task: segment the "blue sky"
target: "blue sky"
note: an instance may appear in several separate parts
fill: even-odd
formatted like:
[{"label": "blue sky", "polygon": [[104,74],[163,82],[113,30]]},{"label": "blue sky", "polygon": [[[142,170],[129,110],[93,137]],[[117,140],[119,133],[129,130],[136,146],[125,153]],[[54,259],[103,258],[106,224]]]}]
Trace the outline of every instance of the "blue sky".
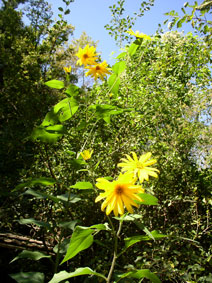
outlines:
[{"label": "blue sky", "polygon": [[[74,38],[79,38],[82,32],[84,31],[95,41],[99,41],[98,46],[98,51],[102,53],[102,59],[106,60],[110,63],[113,62],[111,54],[114,50],[116,55],[119,53],[119,49],[115,44],[114,39],[109,36],[108,31],[103,27],[111,21],[111,14],[109,6],[117,2],[116,0],[75,0],[70,6],[71,13],[66,18],[70,24],[75,25]],[[167,17],[163,14],[172,10],[178,11],[181,15],[181,8],[186,1],[184,0],[155,0],[155,4],[150,11],[145,12],[144,16],[138,19],[133,29],[149,35],[154,35],[158,27],[158,23],[162,23]],[[138,12],[140,6],[141,0],[126,0],[125,5],[126,15],[133,15],[133,12]],[[62,0],[47,0],[52,6],[55,18],[59,12],[58,9],[59,6],[64,7]],[[183,27],[187,33],[191,28],[189,27]],[[164,28],[168,31],[167,24]],[[189,0],[191,5],[194,1]],[[200,4],[202,1],[198,1]]]},{"label": "blue sky", "polygon": [[[107,60],[110,64],[114,62],[110,54],[115,51],[113,58],[119,54],[119,48],[115,44],[114,39],[109,36],[108,31],[103,27],[111,21],[111,14],[109,6],[117,3],[117,0],[76,0],[69,6],[71,13],[66,18],[69,23],[76,27],[75,29],[73,37],[78,39],[84,30],[94,41],[99,41],[97,50],[102,53],[102,59]],[[154,35],[158,27],[158,23],[162,23],[168,17],[163,14],[165,13],[174,10],[182,14],[181,9],[186,0],[155,0],[155,3],[151,10],[146,12],[144,16],[138,19],[133,29],[149,35]],[[125,0],[125,5],[126,15],[132,16],[134,12],[138,12],[140,6],[141,0]],[[52,6],[53,13],[56,18],[59,12],[58,7],[64,7],[65,5],[62,0],[47,0]],[[186,32],[192,30],[189,24],[186,28],[184,25],[182,30]],[[189,3],[193,4],[194,0],[190,0]],[[167,25],[163,28],[168,31]],[[199,0],[196,2],[200,3],[203,1]]]}]

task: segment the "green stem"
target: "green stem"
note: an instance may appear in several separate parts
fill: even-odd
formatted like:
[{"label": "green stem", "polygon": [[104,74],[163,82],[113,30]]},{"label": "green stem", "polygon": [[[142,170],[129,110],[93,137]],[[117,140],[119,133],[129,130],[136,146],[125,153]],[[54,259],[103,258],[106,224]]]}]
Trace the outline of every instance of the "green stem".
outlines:
[{"label": "green stem", "polygon": [[108,219],[111,225],[113,231],[114,237],[114,252],[112,261],[111,265],[106,281],[107,283],[111,283],[110,282],[114,269],[117,257],[118,244],[118,240],[121,230],[123,222],[124,221],[119,221],[119,227],[117,233],[116,233],[112,222],[109,216]]},{"label": "green stem", "polygon": [[54,274],[57,273],[58,269],[59,262],[60,256],[60,252],[59,254],[60,250],[61,243],[62,237],[62,233],[61,233],[58,244],[58,247],[56,257],[54,269]]}]

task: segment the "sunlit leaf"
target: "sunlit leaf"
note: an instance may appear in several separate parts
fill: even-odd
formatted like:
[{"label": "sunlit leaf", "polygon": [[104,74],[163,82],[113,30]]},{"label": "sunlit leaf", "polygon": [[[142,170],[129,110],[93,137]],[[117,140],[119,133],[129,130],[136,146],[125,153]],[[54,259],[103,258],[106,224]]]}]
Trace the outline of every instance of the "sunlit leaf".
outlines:
[{"label": "sunlit leaf", "polygon": [[102,118],[103,119],[108,123],[110,122],[110,116],[112,115],[116,115],[122,113],[124,110],[115,106],[110,105],[106,104],[95,104],[97,105],[92,105],[88,108],[91,110],[95,110],[95,114],[98,118]]},{"label": "sunlit leaf", "polygon": [[99,273],[98,273],[87,267],[82,267],[84,268],[79,268],[77,269],[73,272],[69,273],[65,271],[62,271],[54,275],[52,279],[48,282],[51,283],[58,283],[62,281],[73,277],[85,275],[93,275],[104,278],[106,280],[105,276]]},{"label": "sunlit leaf", "polygon": [[71,238],[69,247],[68,248],[67,252],[61,264],[69,260],[75,256],[80,252],[88,248],[92,245],[93,241],[93,234],[92,236],[93,230],[85,227],[77,226],[74,231]]},{"label": "sunlit leaf", "polygon": [[122,61],[115,63],[112,67],[113,72],[118,76],[120,76],[120,75],[126,68],[126,63],[125,61]]},{"label": "sunlit leaf", "polygon": [[161,283],[160,279],[155,274],[149,271],[151,270],[148,269],[142,269],[140,270],[128,272],[120,275],[118,275],[119,280],[117,280],[117,282],[124,278],[129,277],[137,279],[147,278],[148,279],[152,281],[150,282],[157,283]]},{"label": "sunlit leaf", "polygon": [[119,54],[116,58],[116,59],[120,59],[125,57],[127,54],[127,52],[123,52]]},{"label": "sunlit leaf", "polygon": [[60,124],[58,125],[52,125],[45,128],[46,131],[50,133],[58,133],[63,134],[67,133],[67,130],[65,126]]},{"label": "sunlit leaf", "polygon": [[110,90],[110,92],[116,95],[118,94],[119,87],[120,83],[120,79],[116,74],[112,74],[108,79],[108,83]]},{"label": "sunlit leaf", "polygon": [[121,221],[119,220],[126,221],[134,221],[138,219],[142,218],[142,216],[137,214],[130,214],[128,215],[128,214],[121,217],[112,217],[115,219]]},{"label": "sunlit leaf", "polygon": [[46,128],[42,126],[37,126],[33,131],[30,137],[31,137],[32,141],[36,141],[38,140],[45,143],[53,143],[57,142],[57,140],[63,136],[63,134],[59,132],[55,131],[55,132],[50,131],[50,132],[46,130]]},{"label": "sunlit leaf", "polygon": [[128,51],[130,56],[133,56],[136,52],[136,51],[139,46],[140,45],[138,45],[134,43],[132,43],[129,47]]},{"label": "sunlit leaf", "polygon": [[63,122],[69,119],[75,114],[78,109],[78,104],[75,98],[73,97],[69,97],[71,98],[66,98],[64,99],[54,106],[54,113],[57,113],[58,118],[60,122]]},{"label": "sunlit leaf", "polygon": [[106,224],[98,224],[90,226],[89,228],[93,229],[102,230],[110,230],[109,225],[108,227],[108,223],[104,223]]},{"label": "sunlit leaf", "polygon": [[93,185],[89,182],[78,182],[74,185],[70,186],[70,188],[78,189],[82,190],[93,189]]},{"label": "sunlit leaf", "polygon": [[139,193],[141,194],[137,194],[142,198],[143,201],[141,202],[137,201],[135,202],[141,204],[146,205],[158,205],[158,199],[155,197],[149,194],[143,193]]},{"label": "sunlit leaf", "polygon": [[47,82],[45,82],[45,86],[46,85],[51,88],[60,89],[64,88],[64,82],[63,81],[55,80],[51,80]]},{"label": "sunlit leaf", "polygon": [[89,227],[77,226],[75,228],[70,241],[70,245],[69,246],[66,254],[65,257],[61,263],[61,264],[72,258],[80,252],[88,248],[92,245],[93,241],[93,235],[94,231],[103,230],[110,230],[107,223],[103,224],[96,224]]},{"label": "sunlit leaf", "polygon": [[69,95],[70,96],[74,96],[79,94],[79,89],[80,91],[79,87],[75,86],[77,85],[70,84],[66,90],[65,93]]},{"label": "sunlit leaf", "polygon": [[151,232],[151,237],[147,235],[140,235],[129,237],[124,239],[125,243],[125,247],[127,248],[139,242],[143,241],[158,240],[168,237],[167,235],[159,233],[159,232],[155,230]]},{"label": "sunlit leaf", "polygon": [[43,127],[48,126],[58,124],[59,120],[57,115],[54,111],[54,109],[51,110],[51,111],[47,113],[42,123],[41,122],[41,126],[45,126]]}]

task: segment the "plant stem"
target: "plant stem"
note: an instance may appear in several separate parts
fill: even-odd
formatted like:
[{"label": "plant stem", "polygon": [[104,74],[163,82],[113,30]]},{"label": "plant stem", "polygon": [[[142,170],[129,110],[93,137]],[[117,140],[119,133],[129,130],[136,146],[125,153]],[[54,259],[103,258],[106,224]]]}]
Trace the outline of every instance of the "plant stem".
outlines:
[{"label": "plant stem", "polygon": [[118,244],[118,240],[121,230],[123,222],[124,221],[119,221],[119,227],[117,233],[116,233],[112,222],[109,216],[108,219],[112,227],[113,232],[114,236],[114,252],[112,261],[110,269],[108,275],[106,282],[109,283],[110,283],[110,282],[112,275],[115,265],[115,264],[117,257]]},{"label": "plant stem", "polygon": [[62,233],[61,233],[58,244],[58,248],[56,256],[55,264],[54,269],[54,274],[57,273],[59,263],[60,255],[60,249],[62,237]]}]

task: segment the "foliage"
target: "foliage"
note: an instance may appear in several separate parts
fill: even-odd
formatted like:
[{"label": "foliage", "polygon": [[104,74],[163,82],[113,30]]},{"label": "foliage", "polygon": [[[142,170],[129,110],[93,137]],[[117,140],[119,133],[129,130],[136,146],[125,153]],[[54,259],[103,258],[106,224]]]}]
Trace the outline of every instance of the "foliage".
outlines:
[{"label": "foliage", "polygon": [[[211,65],[211,50],[206,41],[189,33],[170,32],[153,36],[150,41],[149,36],[138,38],[125,47],[124,51],[118,56],[110,77],[101,84],[94,84],[90,90],[73,84],[71,73],[67,73],[63,76],[53,77],[58,71],[52,60],[52,69],[46,71],[46,79],[41,88],[51,95],[58,92],[60,100],[49,107],[48,112],[34,120],[33,126],[27,138],[35,147],[34,162],[28,170],[24,170],[19,182],[7,196],[15,201],[12,207],[4,206],[1,211],[8,213],[5,221],[7,229],[30,235],[35,239],[42,239],[45,248],[43,252],[25,250],[19,254],[15,254],[10,266],[19,264],[21,272],[16,271],[10,276],[20,283],[25,279],[43,282],[60,282],[71,278],[71,282],[138,282],[148,280],[155,282],[206,282],[211,280],[211,227],[210,223],[212,199],[211,192]],[[108,183],[113,185],[104,189],[116,189],[117,180],[112,182],[119,174],[118,163],[125,155],[135,151],[138,156],[151,151],[157,160],[158,177],[149,183],[132,179],[131,185],[136,183],[144,189],[146,193],[139,193],[138,197],[142,199],[141,206],[132,214],[125,213],[112,218],[104,214],[94,200],[99,193],[96,187],[96,179],[102,182],[101,189]],[[53,43],[47,37],[44,41],[50,48]],[[106,205],[112,205],[112,199],[107,199]],[[136,163],[139,169],[135,173],[145,169]],[[119,190],[125,188],[125,184],[119,184]],[[31,263],[26,266],[26,261]]]},{"label": "foliage", "polygon": [[[190,5],[189,2],[185,2],[184,7],[180,9],[183,12],[183,16],[181,16],[175,11],[174,10],[170,12],[169,12],[165,14],[171,16],[172,20],[170,21],[168,25],[171,30],[176,24],[177,28],[181,28],[184,23],[191,23],[192,26],[197,34],[201,35],[207,43],[210,48],[212,37],[212,21],[210,20],[210,16],[212,12],[211,10],[212,6],[212,2],[208,0],[204,0],[199,6],[196,0],[193,5]],[[186,11],[186,9],[190,8],[190,12]],[[168,21],[166,19],[165,23]]]},{"label": "foliage", "polygon": [[111,17],[110,24],[105,24],[105,29],[109,31],[108,33],[113,37],[119,47],[123,47],[123,43],[126,41],[129,41],[130,37],[126,33],[126,31],[130,29],[134,26],[137,19],[138,18],[144,16],[144,12],[150,10],[151,6],[155,5],[154,4],[154,0],[149,0],[148,2],[144,1],[141,1],[140,7],[138,12],[134,12],[133,15],[134,16],[126,15],[125,10],[125,0],[120,0],[115,4],[109,7],[109,8],[111,12]]},{"label": "foliage", "polygon": [[[48,67],[54,64],[54,54],[58,45],[59,46],[68,39],[67,36],[74,29],[63,20],[60,20],[53,24],[50,18],[52,14],[46,2],[42,1],[31,1],[31,10],[28,14],[29,18],[33,22],[28,26],[24,26],[21,17],[21,13],[16,11],[13,7],[7,4],[1,8],[1,20],[0,24],[1,32],[0,54],[1,80],[1,128],[3,132],[1,139],[1,169],[3,182],[1,189],[6,193],[8,188],[13,187],[17,181],[18,176],[22,169],[29,168],[33,160],[34,145],[26,139],[35,123],[37,123],[48,109],[53,104],[59,99],[59,95],[53,91],[51,95],[47,94],[47,88],[43,88],[43,80],[51,76],[51,71]],[[40,9],[45,10],[40,17]],[[4,175],[8,176],[3,178]]]}]

